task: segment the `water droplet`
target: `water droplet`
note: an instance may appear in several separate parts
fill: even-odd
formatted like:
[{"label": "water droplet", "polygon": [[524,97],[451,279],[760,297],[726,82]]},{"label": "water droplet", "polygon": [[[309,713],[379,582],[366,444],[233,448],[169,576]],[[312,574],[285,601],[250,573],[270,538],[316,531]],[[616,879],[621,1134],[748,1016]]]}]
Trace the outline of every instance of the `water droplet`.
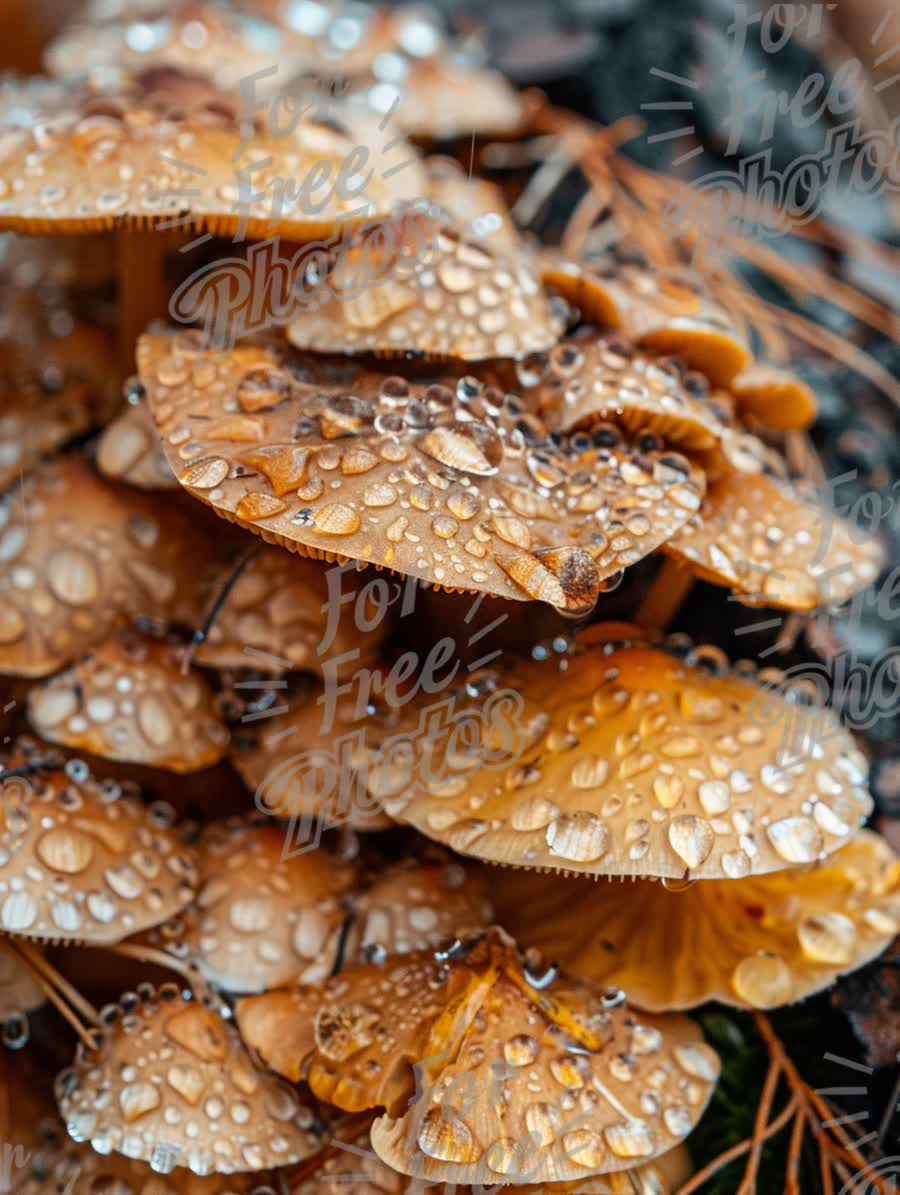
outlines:
[{"label": "water droplet", "polygon": [[528,1066],[535,1062],[540,1052],[539,1043],[532,1037],[520,1034],[515,1036],[504,1044],[504,1056],[509,1065],[515,1067]]},{"label": "water droplet", "polygon": [[760,954],[744,958],[733,971],[732,985],[737,995],[753,1008],[776,1007],[790,1002],[793,992],[793,984],[789,968],[783,959],[776,955]]},{"label": "water droplet", "polygon": [[804,918],[798,927],[798,938],[806,956],[815,962],[837,965],[847,965],[852,961],[857,937],[853,922],[843,914],[828,912]]},{"label": "water droplet", "polygon": [[562,815],[551,822],[546,831],[546,842],[552,853],[562,858],[579,862],[592,862],[601,858],[607,851],[609,844],[609,836],[606,828],[598,817],[589,811],[580,811],[575,813]]}]

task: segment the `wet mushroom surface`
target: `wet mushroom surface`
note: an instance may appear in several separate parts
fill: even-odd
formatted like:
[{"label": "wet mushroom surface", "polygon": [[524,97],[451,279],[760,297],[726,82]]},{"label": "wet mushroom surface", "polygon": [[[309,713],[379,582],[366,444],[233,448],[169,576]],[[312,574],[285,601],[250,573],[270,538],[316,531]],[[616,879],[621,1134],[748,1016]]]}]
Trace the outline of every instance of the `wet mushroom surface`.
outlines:
[{"label": "wet mushroom surface", "polygon": [[539,599],[573,612],[589,611],[606,581],[665,542],[699,508],[705,484],[703,471],[656,436],[557,434],[515,396],[467,377],[457,382],[414,383],[391,373],[366,372],[352,363],[332,366],[292,354],[278,343],[242,344],[217,361],[208,362],[189,333],[142,337],[138,353],[140,373],[168,458],[182,486],[221,515],[288,549],[327,560],[353,559],[398,571],[449,589],[475,590],[523,600]]},{"label": "wet mushroom surface", "polygon": [[443,953],[415,952],[386,963],[348,969],[321,987],[305,987],[244,1000],[238,1007],[238,1022],[244,1035],[274,1068],[294,1079],[303,1075],[316,1095],[350,1112],[382,1107],[386,1113],[372,1124],[372,1145],[377,1155],[397,1171],[429,1181],[485,1183],[512,1179],[516,1184],[569,1181],[630,1168],[677,1145],[700,1114],[719,1071],[718,1058],[689,1020],[673,1015],[662,1018],[632,1014],[624,1004],[624,994],[607,992],[554,971],[532,976],[510,938],[495,930],[465,940]]}]

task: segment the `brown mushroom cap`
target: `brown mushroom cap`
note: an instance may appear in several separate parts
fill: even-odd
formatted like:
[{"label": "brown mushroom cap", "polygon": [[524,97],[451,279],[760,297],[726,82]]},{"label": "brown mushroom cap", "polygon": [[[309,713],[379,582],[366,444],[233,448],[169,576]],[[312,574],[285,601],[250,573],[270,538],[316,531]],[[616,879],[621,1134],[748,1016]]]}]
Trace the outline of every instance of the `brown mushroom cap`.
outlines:
[{"label": "brown mushroom cap", "polygon": [[498,185],[468,173],[457,159],[442,155],[431,155],[424,160],[428,199],[437,209],[450,217],[450,222],[468,238],[478,240],[486,239],[494,251],[509,254],[522,252],[522,241],[510,215],[503,191]]},{"label": "brown mushroom cap", "polygon": [[[358,170],[351,117],[346,133],[306,119],[288,138],[257,131],[249,149],[241,155],[241,118],[237,101],[202,78],[159,66],[133,76],[120,88],[101,91],[89,85],[38,83],[6,84],[0,90],[0,228],[38,233],[91,232],[124,224],[147,227],[174,220],[221,235],[267,236],[277,232],[298,239],[327,235],[337,226],[388,213],[397,196],[408,193],[393,179],[384,181],[377,155],[369,178]],[[252,166],[249,184],[242,188],[238,168]],[[300,183],[313,176],[317,182],[312,197]],[[328,166],[330,184],[323,198],[322,165]],[[354,173],[345,177],[340,172],[353,162]]]},{"label": "brown mushroom cap", "polygon": [[384,813],[376,792],[364,784],[356,784],[347,800],[343,771],[351,760],[361,764],[372,753],[377,753],[396,722],[386,713],[374,721],[359,719],[354,698],[338,699],[334,728],[325,729],[323,717],[324,686],[310,685],[287,698],[285,712],[271,715],[257,725],[242,727],[231,750],[231,761],[249,789],[253,790],[257,807],[276,817],[309,817],[363,831],[374,831],[389,828],[394,821]]},{"label": "brown mushroom cap", "polygon": [[730,388],[742,417],[751,416],[766,427],[784,431],[803,430],[815,421],[818,408],[813,390],[795,374],[766,364],[753,362],[731,381]]},{"label": "brown mushroom cap", "polygon": [[0,499],[0,675],[45,676],[62,668],[129,618],[194,625],[209,583],[214,545],[197,536],[195,525],[171,505],[127,487],[116,487],[96,476],[80,456],[72,455],[42,465]]},{"label": "brown mushroom cap", "polygon": [[564,340],[545,355],[531,357],[518,369],[525,399],[536,402],[545,418],[563,431],[588,430],[603,421],[613,421],[633,433],[644,431],[662,436],[671,444],[687,450],[706,450],[715,447],[724,429],[715,409],[693,396],[685,382],[684,373],[676,361],[648,356],[620,337],[595,335]]},{"label": "brown mushroom cap", "polygon": [[191,957],[208,983],[233,993],[257,993],[298,979],[310,983],[331,973],[345,912],[344,903],[355,882],[355,868],[341,863],[322,848],[286,857],[284,827],[234,818],[207,826],[198,845],[199,881],[196,900],[180,919],[184,925],[161,926],[156,937],[176,940],[179,953]]},{"label": "brown mushroom cap", "polygon": [[108,478],[148,490],[161,490],[178,489],[178,484],[159,442],[151,415],[145,403],[127,404],[117,417],[108,424],[98,441],[96,458],[98,469]]},{"label": "brown mushroom cap", "polygon": [[153,1169],[164,1175],[180,1165],[200,1176],[262,1170],[293,1163],[314,1154],[322,1143],[310,1129],[314,1114],[302,1107],[293,1091],[256,1066],[233,1026],[216,1012],[180,993],[175,985],[166,985],[142,998],[129,994],[107,1012],[106,1026],[96,1051],[79,1046],[73,1066],[57,1078],[57,1098],[67,1131],[76,1142],[89,1142],[100,1154],[115,1151],[149,1163]]},{"label": "brown mushroom cap", "polygon": [[12,948],[0,940],[0,1024],[23,1015],[40,1007],[46,1002],[46,995],[31,971]]},{"label": "brown mushroom cap", "polygon": [[648,350],[678,357],[690,368],[702,372],[713,385],[726,385],[751,363],[751,354],[744,336],[721,307],[705,295],[695,280],[649,269],[635,264],[618,262],[609,266],[572,263],[551,254],[542,259],[544,283],[556,290],[593,322],[616,329]]},{"label": "brown mushroom cap", "polygon": [[[536,948],[573,972],[600,984],[621,987],[635,1006],[655,1011],[692,1008],[712,1000],[742,1008],[769,1008],[806,998],[880,954],[900,930],[900,864],[883,839],[865,829],[831,858],[813,869],[782,872],[740,880],[700,881],[684,892],[672,893],[659,884],[644,880],[625,889],[616,884],[519,872],[499,877],[495,887],[499,921],[525,946]],[[657,968],[659,959],[668,960],[664,969]]]},{"label": "brown mushroom cap", "polygon": [[711,1093],[720,1065],[692,1022],[677,1016],[638,1018],[622,1002],[622,993],[605,994],[589,983],[551,972],[539,978],[531,975],[508,937],[492,930],[441,956],[421,951],[377,966],[354,967],[319,987],[251,998],[238,1005],[238,1020],[248,1041],[277,1069],[305,1075],[314,1095],[349,1112],[382,1106],[387,1111],[371,1128],[374,1151],[395,1170],[431,1181],[474,1184],[570,1181],[630,1168],[677,1145],[696,1123]]},{"label": "brown mushroom cap", "polygon": [[884,557],[880,544],[819,504],[809,500],[789,484],[761,474],[731,472],[711,481],[700,510],[663,545],[663,550],[705,580],[732,588],[747,605],[758,604],[801,610],[841,603],[876,580]]},{"label": "brown mushroom cap", "polygon": [[[218,668],[250,668],[260,671],[297,670],[321,675],[325,662],[330,660],[334,675],[350,674],[371,663],[391,621],[372,609],[364,596],[345,601],[335,622],[333,639],[329,623],[334,611],[327,571],[321,564],[284,551],[278,547],[263,547],[243,570],[217,614],[206,639],[194,655],[197,663]],[[351,574],[340,577],[340,590],[345,599],[359,593],[364,581]],[[341,665],[333,661],[354,651],[358,654]]]},{"label": "brown mushroom cap", "polygon": [[164,1177],[153,1171],[146,1163],[114,1153],[105,1156],[96,1152],[87,1144],[77,1144],[67,1139],[54,1146],[18,1190],[16,1195],[59,1195],[63,1191],[76,1195],[97,1195],[101,1192],[114,1192],[118,1195],[272,1195],[274,1176],[267,1172],[227,1175],[213,1174],[202,1178],[184,1169],[177,1169]]},{"label": "brown mushroom cap", "polygon": [[355,284],[365,250],[343,257],[324,284],[326,290],[335,289],[314,309],[298,315],[288,327],[288,337],[297,348],[337,353],[422,354],[430,358],[452,358],[468,361],[519,357],[551,347],[564,329],[562,318],[548,300],[528,257],[519,246],[505,253],[488,239],[478,241],[446,226],[432,234],[426,247],[410,251],[416,267],[404,268],[400,276],[388,268],[375,276],[380,280],[360,290]]},{"label": "brown mushroom cap", "polygon": [[[351,1182],[354,1195],[423,1195],[423,1180],[401,1175],[383,1162],[371,1148],[369,1127],[365,1126],[353,1140],[346,1142],[344,1149],[337,1142],[323,1152],[321,1163],[312,1174],[291,1185],[290,1195],[345,1195]],[[668,1195],[676,1189],[668,1180],[669,1154],[657,1162],[612,1174],[592,1176],[587,1180],[536,1186],[530,1184],[513,1188],[517,1195]],[[428,1183],[426,1189],[437,1195],[454,1195],[454,1187]],[[674,1152],[681,1153],[684,1147],[677,1147]],[[30,1190],[27,1195],[42,1195]],[[74,1195],[83,1195],[77,1189]]]},{"label": "brown mushroom cap", "polygon": [[[486,674],[456,695],[457,732],[450,723],[428,746],[428,766],[406,769],[410,780],[383,804],[389,814],[454,849],[491,862],[596,875],[629,875],[703,879],[740,878],[818,861],[844,845],[873,807],[865,787],[866,763],[830,709],[815,709],[814,733],[797,734],[799,710],[779,687],[782,674],[766,675],[763,683],[731,670],[718,648],[696,648],[684,659],[647,644],[607,645],[546,661],[516,661]],[[415,708],[408,719],[415,736]]]},{"label": "brown mushroom cap", "polygon": [[224,517],[294,551],[331,560],[354,559],[403,572],[443,587],[481,591],[522,600],[539,598],[563,609],[590,609],[605,580],[658,547],[698,508],[704,482],[702,472],[658,441],[642,447],[621,440],[598,447],[587,437],[550,438],[551,428],[525,409],[521,401],[468,377],[450,386],[415,383],[341,363],[338,378],[320,360],[293,355],[277,343],[248,342],[202,366],[211,383],[201,388],[191,376],[200,363],[195,338],[184,334],[142,336],[138,351],[140,373],[170,461],[182,485]]},{"label": "brown mushroom cap", "polygon": [[486,877],[465,867],[457,861],[426,861],[404,860],[388,868],[354,899],[355,924],[351,931],[349,957],[381,956],[436,948],[449,943],[465,932],[487,926],[494,920],[493,909],[487,897]]},{"label": "brown mushroom cap", "polygon": [[364,94],[366,105],[378,111],[388,110],[397,102],[396,119],[398,127],[410,136],[438,140],[447,140],[468,135],[501,136],[523,131],[526,113],[522,100],[502,74],[457,54],[440,53],[428,58],[409,60],[402,78],[389,85],[377,80]]},{"label": "brown mushroom cap", "polygon": [[151,63],[188,71],[204,69],[223,90],[238,89],[243,78],[263,72],[277,61],[280,70],[273,80],[264,76],[254,81],[258,94],[265,94],[265,87],[282,89],[296,73],[309,65],[309,57],[297,40],[285,36],[283,31],[258,17],[251,18],[230,6],[187,0],[173,4],[160,0],[137,20],[134,11],[112,15],[87,14],[69,23],[45,50],[44,61],[50,74],[64,78],[86,73],[106,82],[115,71],[126,75]]},{"label": "brown mushroom cap", "polygon": [[[5,800],[0,821],[5,841],[0,857],[0,931],[35,940],[93,944],[113,943],[172,917],[192,899],[196,878],[193,853],[181,840],[161,809],[145,806],[139,799],[123,796],[117,785],[94,780],[83,761],[70,760],[64,769],[38,772],[17,780],[20,795],[14,804]],[[23,822],[28,832],[20,836]]]},{"label": "brown mushroom cap", "polygon": [[324,76],[348,78],[354,82],[353,101],[360,109],[382,115],[390,113],[392,125],[421,138],[450,138],[471,134],[500,135],[520,130],[525,116],[521,100],[501,74],[486,68],[465,46],[446,37],[444,30],[426,9],[401,6],[316,3],[303,7],[285,0],[253,0],[250,11],[276,24],[310,57],[313,70]]},{"label": "brown mushroom cap", "polygon": [[28,711],[32,728],[40,737],[75,751],[85,751],[103,758],[140,764],[184,774],[212,766],[225,756],[229,734],[215,711],[213,695],[200,674],[183,672],[182,651],[149,636],[129,632],[112,637],[80,660],[72,668],[29,690]]},{"label": "brown mushroom cap", "polygon": [[33,339],[35,330],[13,320],[9,339],[0,348],[0,491],[6,489],[41,458],[103,423],[115,407],[115,367],[110,336],[102,329],[81,323],[62,336],[40,335]]}]

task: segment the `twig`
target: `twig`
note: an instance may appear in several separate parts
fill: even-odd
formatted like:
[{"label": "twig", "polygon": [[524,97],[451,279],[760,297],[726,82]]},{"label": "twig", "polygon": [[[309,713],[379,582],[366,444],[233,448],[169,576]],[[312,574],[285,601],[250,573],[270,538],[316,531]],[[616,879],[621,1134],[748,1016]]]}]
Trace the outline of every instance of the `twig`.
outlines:
[{"label": "twig", "polygon": [[[746,1140],[720,1154],[692,1177],[688,1182],[677,1191],[674,1195],[692,1195],[729,1163],[739,1158],[749,1151],[753,1143],[752,1138]],[[776,1134],[788,1124],[799,1107],[799,1101],[795,1094],[778,1116],[767,1128],[763,1136],[763,1142]]]}]

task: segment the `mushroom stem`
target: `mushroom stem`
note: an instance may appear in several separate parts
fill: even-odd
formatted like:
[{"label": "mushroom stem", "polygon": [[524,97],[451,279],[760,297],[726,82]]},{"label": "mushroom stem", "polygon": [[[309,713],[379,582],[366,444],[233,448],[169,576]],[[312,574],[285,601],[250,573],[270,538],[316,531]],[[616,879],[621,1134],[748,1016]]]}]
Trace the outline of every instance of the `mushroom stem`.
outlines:
[{"label": "mushroom stem", "polygon": [[687,597],[693,585],[694,578],[692,572],[678,561],[666,558],[636,612],[633,620],[642,628],[663,630],[667,627]]},{"label": "mushroom stem", "polygon": [[135,371],[135,347],[138,338],[153,320],[167,317],[169,294],[165,273],[165,258],[177,243],[177,230],[142,229],[125,226],[117,234],[117,267],[120,367],[124,378]]},{"label": "mushroom stem", "polygon": [[91,1048],[95,1045],[92,1028],[100,1025],[100,1019],[96,1009],[28,942],[10,936],[7,940],[12,949],[18,954],[24,964],[31,972],[48,999],[75,1030],[83,1042]]}]

